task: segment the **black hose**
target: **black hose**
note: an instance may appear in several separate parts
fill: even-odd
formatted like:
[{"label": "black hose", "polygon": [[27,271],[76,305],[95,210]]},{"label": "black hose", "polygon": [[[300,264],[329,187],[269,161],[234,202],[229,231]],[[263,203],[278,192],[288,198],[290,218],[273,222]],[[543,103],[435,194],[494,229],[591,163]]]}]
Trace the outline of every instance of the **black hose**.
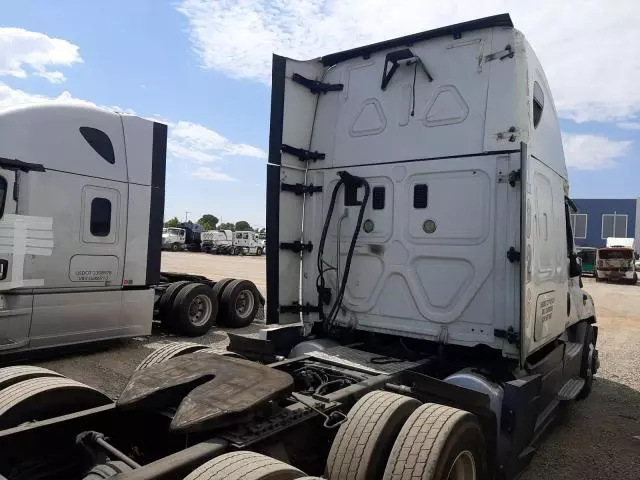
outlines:
[{"label": "black hose", "polygon": [[[352,260],[359,233],[361,228],[365,210],[370,194],[370,186],[366,179],[352,175],[344,171],[338,172],[340,179],[334,188],[322,232],[318,252],[318,264],[319,274],[317,284],[319,298],[320,314],[326,328],[330,329],[332,328],[343,300]],[[354,187],[363,186],[365,190],[363,199],[360,205],[358,218],[348,251],[341,283],[340,284],[337,295],[329,314],[326,317],[322,308],[323,301],[325,297],[325,283],[324,274],[327,270],[323,269],[323,256],[328,230],[335,206],[335,202],[340,188],[342,185]],[[339,243],[340,238],[336,239]]]}]

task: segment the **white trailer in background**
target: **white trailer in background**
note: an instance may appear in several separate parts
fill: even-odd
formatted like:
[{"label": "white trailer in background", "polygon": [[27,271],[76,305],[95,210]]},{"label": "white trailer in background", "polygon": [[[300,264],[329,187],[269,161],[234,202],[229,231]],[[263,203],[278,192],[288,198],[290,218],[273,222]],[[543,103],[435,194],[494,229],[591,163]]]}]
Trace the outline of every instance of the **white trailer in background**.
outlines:
[{"label": "white trailer in background", "polygon": [[[261,331],[230,335],[229,349],[240,358],[217,354],[205,345],[173,343],[145,358],[115,403],[52,373],[30,370],[0,371],[0,382],[16,383],[0,391],[0,475],[45,480],[111,478],[99,472],[120,470],[115,479],[248,480],[322,478],[329,480],[475,480],[516,478],[535,452],[534,446],[563,406],[590,393],[598,365],[596,316],[592,298],[583,290],[570,220],[574,204],[568,197],[568,178],[557,114],[543,69],[529,44],[505,14],[381,42],[303,62],[274,55],[267,191],[267,324]],[[47,394],[26,394],[46,384]],[[82,392],[70,402],[64,391]],[[235,297],[235,305],[248,305],[242,297]]]}]

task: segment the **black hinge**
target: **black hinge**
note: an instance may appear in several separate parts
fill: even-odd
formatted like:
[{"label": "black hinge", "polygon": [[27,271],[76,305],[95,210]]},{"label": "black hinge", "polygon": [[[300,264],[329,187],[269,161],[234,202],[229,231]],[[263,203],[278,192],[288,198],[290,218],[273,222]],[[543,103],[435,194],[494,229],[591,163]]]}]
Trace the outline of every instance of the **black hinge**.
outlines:
[{"label": "black hinge", "polygon": [[509,184],[511,187],[515,187],[516,182],[521,180],[521,170],[519,169],[517,170],[511,171],[508,176],[508,180]]},{"label": "black hinge", "polygon": [[287,250],[291,250],[294,252],[299,253],[304,251],[311,252],[313,248],[311,241],[305,244],[299,241],[293,241],[295,242],[285,243],[287,242],[280,243],[280,249]]},{"label": "black hinge", "polygon": [[290,154],[297,157],[302,161],[313,160],[311,161],[321,160],[325,160],[325,154],[320,152],[308,150],[291,146],[284,143],[281,147],[281,152]]},{"label": "black hinge", "polygon": [[44,172],[46,171],[45,167],[41,164],[31,163],[26,162],[16,159],[11,159],[0,157],[0,167],[4,169],[17,171],[17,170],[25,172],[33,171],[38,172]]},{"label": "black hinge", "polygon": [[320,313],[321,309],[319,306],[315,306],[308,303],[304,305],[301,305],[297,303],[293,303],[292,305],[283,305],[279,306],[279,313],[292,313],[297,314],[301,313],[303,314],[316,313]]},{"label": "black hinge", "polygon": [[323,191],[323,186],[315,186],[312,184],[306,185],[299,183],[293,184],[281,183],[281,190],[283,191],[292,192],[297,195],[309,194],[310,196],[314,193]]},{"label": "black hinge", "polygon": [[331,84],[309,79],[299,74],[295,73],[292,76],[292,80],[297,83],[309,89],[312,93],[317,94],[322,93],[326,93],[330,91],[339,91],[343,90],[344,86],[343,84]]},{"label": "black hinge", "polygon": [[520,262],[521,258],[521,256],[520,252],[516,251],[514,247],[510,247],[510,248],[507,253],[507,259],[508,259],[510,263],[519,262]]},{"label": "black hinge", "polygon": [[505,332],[505,330],[497,329],[494,330],[494,336],[498,338],[502,338],[506,339],[508,343],[513,344],[518,344],[520,341],[520,334],[513,329],[513,327],[509,327]]},{"label": "black hinge", "polygon": [[489,54],[484,57],[484,61],[487,62],[492,61],[496,59],[503,60],[507,58],[513,58],[515,52],[514,51],[511,45],[507,44],[503,50]]}]

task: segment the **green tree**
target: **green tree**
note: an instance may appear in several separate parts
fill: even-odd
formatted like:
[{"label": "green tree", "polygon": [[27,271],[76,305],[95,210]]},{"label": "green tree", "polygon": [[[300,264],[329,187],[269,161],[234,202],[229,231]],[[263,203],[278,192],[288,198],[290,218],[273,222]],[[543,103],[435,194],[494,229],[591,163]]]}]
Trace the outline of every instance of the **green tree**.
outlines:
[{"label": "green tree", "polygon": [[235,225],[235,230],[238,231],[245,231],[252,230],[252,228],[248,222],[246,221],[237,221]]},{"label": "green tree", "polygon": [[233,223],[226,222],[221,224],[218,227],[219,230],[228,230],[235,231],[235,224]]},{"label": "green tree", "polygon": [[175,228],[180,227],[181,223],[177,217],[175,217],[165,222],[164,226],[168,228],[170,227],[174,227]]},{"label": "green tree", "polygon": [[217,226],[219,219],[215,215],[209,214],[205,214],[199,219],[197,223],[206,231],[211,230],[215,230]]}]

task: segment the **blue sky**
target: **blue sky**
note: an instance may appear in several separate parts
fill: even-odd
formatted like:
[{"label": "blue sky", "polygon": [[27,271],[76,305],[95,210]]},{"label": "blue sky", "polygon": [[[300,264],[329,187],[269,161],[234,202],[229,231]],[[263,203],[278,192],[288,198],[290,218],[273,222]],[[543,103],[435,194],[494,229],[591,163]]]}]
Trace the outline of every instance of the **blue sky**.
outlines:
[{"label": "blue sky", "polygon": [[637,26],[640,16],[633,1],[620,0],[615,11],[602,2],[565,1],[561,9],[549,0],[532,3],[507,0],[432,2],[421,0],[399,0],[393,4],[409,8],[413,13],[408,19],[401,8],[389,10],[386,0],[299,0],[293,3],[286,0],[112,0],[103,2],[80,0],[25,0],[3,2],[0,35],[0,107],[46,98],[67,97],[168,120],[170,127],[166,217],[188,215],[194,220],[204,213],[214,213],[224,221],[247,219],[253,226],[264,226],[265,169],[268,138],[270,90],[269,84],[270,60],[273,51],[303,59],[387,38],[507,11],[535,48],[547,73],[560,114],[570,172],[571,194],[575,197],[639,197],[640,75],[640,56],[632,53],[640,43]]}]

